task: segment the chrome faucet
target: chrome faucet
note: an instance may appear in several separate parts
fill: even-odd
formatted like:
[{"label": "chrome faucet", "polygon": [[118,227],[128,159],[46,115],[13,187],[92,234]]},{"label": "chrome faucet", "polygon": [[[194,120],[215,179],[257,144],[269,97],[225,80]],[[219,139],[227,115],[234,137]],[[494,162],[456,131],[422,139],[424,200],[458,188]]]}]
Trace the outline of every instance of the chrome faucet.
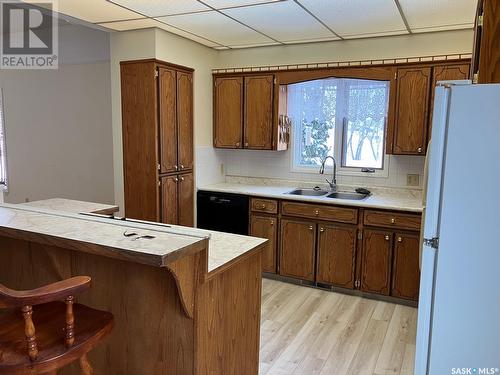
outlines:
[{"label": "chrome faucet", "polygon": [[336,165],[336,161],[334,157],[332,156],[327,156],[323,161],[320,168],[319,172],[320,174],[324,174],[325,167],[326,161],[330,158],[332,159],[333,163],[333,173],[332,180],[325,179],[326,181],[329,185],[332,191],[336,191],[337,190],[336,171],[337,166]]}]

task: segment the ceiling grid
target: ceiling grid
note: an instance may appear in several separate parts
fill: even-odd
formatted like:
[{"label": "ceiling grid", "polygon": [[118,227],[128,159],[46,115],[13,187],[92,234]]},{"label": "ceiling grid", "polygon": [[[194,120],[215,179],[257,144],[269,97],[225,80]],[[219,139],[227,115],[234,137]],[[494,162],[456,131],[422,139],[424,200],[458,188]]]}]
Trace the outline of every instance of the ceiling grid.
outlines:
[{"label": "ceiling grid", "polygon": [[[473,28],[476,4],[471,0],[362,0],[140,0],[87,0],[83,1],[59,0],[58,4],[60,13],[112,30],[121,31],[156,27],[216,49],[245,48],[272,45],[282,45],[397,35],[406,35],[419,33]],[[34,0],[23,0],[29,2]]]}]

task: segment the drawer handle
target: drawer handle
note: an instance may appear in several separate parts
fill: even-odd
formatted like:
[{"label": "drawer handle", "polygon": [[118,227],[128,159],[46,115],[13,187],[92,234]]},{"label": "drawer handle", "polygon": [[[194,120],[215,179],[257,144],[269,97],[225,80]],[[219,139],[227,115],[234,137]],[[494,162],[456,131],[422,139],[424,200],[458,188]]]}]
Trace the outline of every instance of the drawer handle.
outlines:
[{"label": "drawer handle", "polygon": [[397,239],[398,242],[402,242],[402,237],[398,237],[398,241]]},{"label": "drawer handle", "polygon": [[396,219],[395,218],[391,218],[391,220],[390,220],[392,224],[395,224],[396,223]]},{"label": "drawer handle", "polygon": [[261,206],[262,209],[265,209],[266,207],[265,203],[264,205],[263,203]]},{"label": "drawer handle", "polygon": [[319,215],[319,210],[315,210],[315,215]]},{"label": "drawer handle", "polygon": [[274,224],[274,220],[271,220],[270,223],[271,226],[275,225]]},{"label": "drawer handle", "polygon": [[313,226],[311,224],[309,227],[309,230],[313,231],[311,230],[313,230]]},{"label": "drawer handle", "polygon": [[320,232],[323,233],[324,232],[324,228],[320,228]]},{"label": "drawer handle", "polygon": [[422,153],[422,147],[419,147],[417,150],[418,153]]},{"label": "drawer handle", "polygon": [[385,240],[388,241],[389,241],[389,235],[385,235]]}]

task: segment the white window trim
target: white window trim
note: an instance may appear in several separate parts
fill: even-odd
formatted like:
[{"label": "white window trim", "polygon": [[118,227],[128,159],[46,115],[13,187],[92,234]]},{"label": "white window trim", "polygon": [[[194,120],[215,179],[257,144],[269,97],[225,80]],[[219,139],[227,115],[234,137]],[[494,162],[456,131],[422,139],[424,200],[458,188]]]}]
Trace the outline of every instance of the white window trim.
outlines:
[{"label": "white window trim", "polygon": [[[343,119],[338,116],[336,120],[336,124],[342,124],[339,126],[335,125],[335,134],[334,155],[337,165],[337,176],[349,176],[375,178],[389,178],[389,169],[390,159],[385,152],[385,142],[387,142],[387,125],[386,123],[385,134],[383,168],[381,169],[377,169],[373,172],[361,172],[362,168],[356,167],[342,167],[343,127]],[[318,174],[320,166],[303,166],[295,164],[295,153],[297,146],[297,137],[295,137],[295,126],[292,124],[290,136],[291,140],[290,145],[291,156],[290,161],[291,165],[290,170],[293,173],[301,173]],[[333,165],[326,164],[325,173],[333,170]],[[337,112],[338,113],[343,113],[342,107]],[[343,106],[345,103],[340,103],[339,107]]]}]

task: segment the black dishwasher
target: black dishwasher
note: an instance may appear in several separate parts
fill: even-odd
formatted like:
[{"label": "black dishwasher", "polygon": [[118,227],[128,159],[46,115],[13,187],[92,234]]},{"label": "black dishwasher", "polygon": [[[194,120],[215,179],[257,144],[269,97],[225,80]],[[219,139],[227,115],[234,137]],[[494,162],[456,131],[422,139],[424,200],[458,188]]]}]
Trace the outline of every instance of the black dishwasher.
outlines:
[{"label": "black dishwasher", "polygon": [[249,217],[249,197],[245,195],[212,192],[208,191],[197,191],[197,222],[198,228],[225,232],[246,235],[248,234]]}]

